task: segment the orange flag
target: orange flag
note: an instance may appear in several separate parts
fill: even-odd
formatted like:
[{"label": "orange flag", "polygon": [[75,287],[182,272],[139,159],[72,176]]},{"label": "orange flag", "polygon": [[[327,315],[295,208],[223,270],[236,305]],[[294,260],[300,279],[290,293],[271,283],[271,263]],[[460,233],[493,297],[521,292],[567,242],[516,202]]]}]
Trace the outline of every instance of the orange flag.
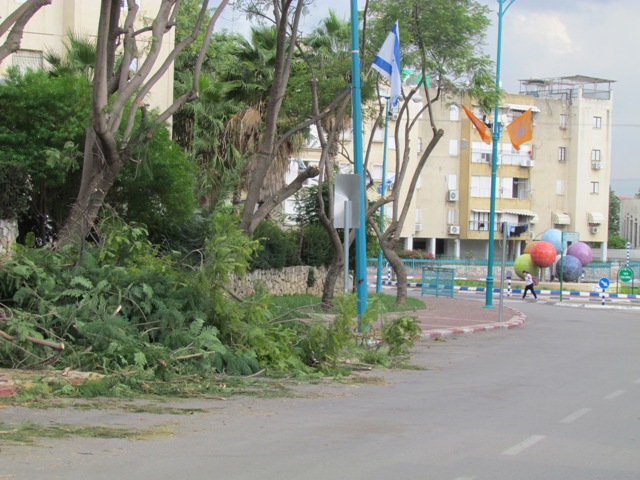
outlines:
[{"label": "orange flag", "polygon": [[466,114],[469,119],[476,128],[483,141],[488,144],[492,144],[492,137],[490,131],[488,131],[487,126],[479,119],[466,107],[463,104],[462,107]]},{"label": "orange flag", "polygon": [[518,117],[509,125],[506,128],[510,137],[512,144],[516,150],[520,150],[521,145],[526,142],[532,140],[532,110],[530,109]]}]

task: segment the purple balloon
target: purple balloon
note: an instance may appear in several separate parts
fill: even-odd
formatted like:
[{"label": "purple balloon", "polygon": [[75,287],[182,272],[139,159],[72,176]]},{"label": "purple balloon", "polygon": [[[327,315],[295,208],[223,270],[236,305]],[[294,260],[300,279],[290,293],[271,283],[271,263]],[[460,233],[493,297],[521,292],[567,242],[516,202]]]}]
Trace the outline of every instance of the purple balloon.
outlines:
[{"label": "purple balloon", "polygon": [[586,243],[582,242],[575,242],[569,246],[567,250],[567,254],[574,256],[579,259],[583,267],[587,266],[592,261],[593,255],[591,248]]}]

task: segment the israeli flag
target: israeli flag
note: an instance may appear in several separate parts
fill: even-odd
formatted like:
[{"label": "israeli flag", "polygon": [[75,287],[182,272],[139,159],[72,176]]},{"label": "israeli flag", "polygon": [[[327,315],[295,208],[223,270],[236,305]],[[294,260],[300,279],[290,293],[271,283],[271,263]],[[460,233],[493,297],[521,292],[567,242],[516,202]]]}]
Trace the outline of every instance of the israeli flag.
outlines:
[{"label": "israeli flag", "polygon": [[400,46],[399,27],[397,21],[393,27],[382,46],[372,65],[373,68],[390,81],[391,89],[390,97],[392,106],[397,107],[399,98],[402,95],[401,88]]}]

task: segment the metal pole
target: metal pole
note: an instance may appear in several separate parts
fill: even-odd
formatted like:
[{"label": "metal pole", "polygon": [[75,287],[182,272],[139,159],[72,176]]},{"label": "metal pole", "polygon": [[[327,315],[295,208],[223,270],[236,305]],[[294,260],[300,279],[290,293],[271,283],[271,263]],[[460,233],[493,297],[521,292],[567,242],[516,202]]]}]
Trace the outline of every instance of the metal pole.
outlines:
[{"label": "metal pole", "polygon": [[499,303],[499,321],[502,322],[503,305],[504,287],[505,273],[506,253],[506,249],[508,234],[508,225],[505,221],[502,224],[503,244],[502,251],[501,274],[500,284]]},{"label": "metal pole", "polygon": [[[496,67],[496,100],[494,117],[493,122],[493,136],[491,166],[491,184],[490,205],[488,259],[487,268],[485,308],[493,308],[493,273],[494,237],[496,201],[498,143],[500,138],[499,113],[499,104],[501,57],[502,35],[502,23],[504,14],[515,0],[498,0],[499,5],[498,20],[498,37]],[[504,9],[504,3],[509,2]]]},{"label": "metal pole", "polygon": [[564,232],[562,232],[561,235],[561,248],[560,269],[560,302],[564,301],[563,300],[563,270],[564,248]]},{"label": "metal pole", "polygon": [[[386,97],[385,112],[385,129],[384,133],[383,156],[382,176],[381,195],[383,198],[386,194],[386,171],[387,155],[388,133],[389,109],[389,105],[390,97]],[[378,259],[376,289],[376,293],[380,293],[382,288],[382,268],[383,253],[381,248],[379,248]],[[385,215],[385,207],[383,204],[380,208],[380,231],[384,233]]]},{"label": "metal pole", "polygon": [[346,295],[349,291],[349,233],[351,222],[351,202],[348,200],[344,200],[344,239],[343,243],[344,259],[344,283],[343,290]]},{"label": "metal pole", "polygon": [[356,239],[355,243],[356,253],[356,268],[355,281],[357,286],[358,300],[358,316],[361,320],[368,304],[368,287],[366,267],[366,235],[365,212],[366,204],[365,199],[366,195],[364,178],[362,128],[361,86],[358,21],[358,9],[357,0],[351,0],[351,20],[352,76],[353,136],[354,158],[354,173],[360,175],[360,224],[356,231]]},{"label": "metal pole", "polygon": [[626,245],[626,267],[628,268],[630,265],[630,249],[631,245],[630,242],[627,242]]}]

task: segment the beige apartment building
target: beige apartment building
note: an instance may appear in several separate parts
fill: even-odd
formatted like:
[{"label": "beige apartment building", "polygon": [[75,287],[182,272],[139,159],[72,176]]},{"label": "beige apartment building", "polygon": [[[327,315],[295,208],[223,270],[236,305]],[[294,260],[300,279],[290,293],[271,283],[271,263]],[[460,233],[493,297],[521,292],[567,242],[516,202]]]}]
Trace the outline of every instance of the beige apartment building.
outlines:
[{"label": "beige apartment building", "polygon": [[[26,24],[20,50],[7,58],[0,65],[0,79],[11,65],[24,70],[45,68],[44,53],[49,50],[59,53],[65,52],[64,42],[69,32],[82,36],[91,37],[97,32],[100,7],[100,0],[53,0],[51,4],[43,8]],[[147,100],[151,107],[163,110],[170,105],[173,99],[173,67],[162,77],[149,93]],[[136,0],[139,7],[138,18],[139,26],[148,24],[156,16],[161,0]],[[0,0],[0,19],[7,18],[23,1],[19,0]],[[157,65],[168,55],[174,44],[173,30],[163,43],[160,60]],[[138,47],[142,54],[149,49],[149,43],[141,36]],[[142,62],[144,58],[139,58],[138,65]],[[0,40],[4,43],[4,36]]]},{"label": "beige apartment building", "polygon": [[[512,260],[521,254],[527,242],[540,238],[550,228],[578,234],[580,241],[599,243],[602,252],[606,252],[611,158],[612,108],[612,81],[583,76],[523,80],[518,94],[508,94],[501,100],[499,120],[503,128],[498,147],[494,251],[500,257],[502,249],[501,225],[505,222],[511,231],[507,242],[507,256]],[[446,97],[433,106],[435,126],[445,132],[422,170],[408,217],[402,230],[403,249],[427,251],[440,258],[486,259],[488,255],[492,146],[484,143],[460,107],[463,103],[490,126],[494,123],[491,116],[484,116],[469,98]],[[533,140],[515,150],[504,127],[530,108],[533,113]],[[409,138],[412,161],[416,162],[432,136],[428,115],[424,114]],[[367,169],[377,184],[382,181],[383,131],[377,130]],[[396,152],[395,121],[390,121],[387,156],[387,178],[393,179]],[[320,154],[311,144],[309,149],[301,153],[300,161],[315,164]],[[410,112],[417,112],[423,105],[418,97],[409,104]],[[372,128],[365,124],[364,141],[365,147]],[[290,176],[297,174],[298,165],[293,161]],[[374,188],[368,192],[371,198],[376,196]],[[398,146],[404,145],[404,139],[399,139]],[[291,211],[293,206],[288,203],[286,210]]]}]

